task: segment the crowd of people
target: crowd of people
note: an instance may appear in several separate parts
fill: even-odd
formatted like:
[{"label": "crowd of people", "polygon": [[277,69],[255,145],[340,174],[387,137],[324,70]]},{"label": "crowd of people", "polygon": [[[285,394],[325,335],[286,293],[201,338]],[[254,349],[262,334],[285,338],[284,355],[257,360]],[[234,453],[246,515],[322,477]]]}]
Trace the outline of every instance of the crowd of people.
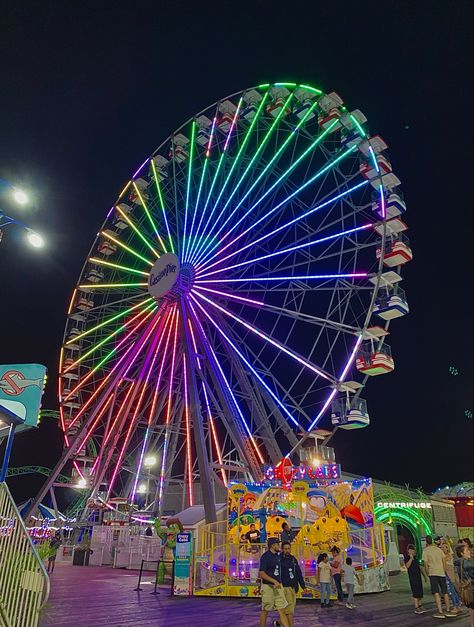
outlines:
[{"label": "crowd of people", "polygon": [[436,610],[432,617],[439,619],[444,619],[448,617],[456,617],[463,612],[463,605],[469,609],[471,622],[471,626],[474,627],[474,554],[472,542],[467,538],[460,541],[453,550],[449,541],[438,536],[434,538],[426,536],[426,544],[420,560],[414,545],[408,545],[405,561],[416,614],[422,614],[427,611],[423,605],[423,579],[430,584],[430,588],[435,600]]}]

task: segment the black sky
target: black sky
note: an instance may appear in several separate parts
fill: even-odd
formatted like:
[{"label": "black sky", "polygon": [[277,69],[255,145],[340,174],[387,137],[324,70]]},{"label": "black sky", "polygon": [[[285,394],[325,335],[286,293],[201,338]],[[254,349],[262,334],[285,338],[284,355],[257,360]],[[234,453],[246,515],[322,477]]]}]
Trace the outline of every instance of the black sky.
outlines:
[{"label": "black sky", "polygon": [[[370,382],[366,392],[372,420],[370,429],[337,434],[334,441],[340,463],[349,471],[430,489],[473,478],[473,421],[463,416],[466,409],[473,410],[472,164],[472,1],[459,0],[344,2],[170,2],[4,2],[0,30],[1,101],[0,132],[0,175],[35,190],[35,205],[24,219],[47,235],[48,248],[41,253],[24,247],[18,231],[9,230],[0,247],[0,363],[44,362],[51,373],[43,406],[56,408],[56,369],[69,298],[98,227],[129,175],[172,131],[193,114],[227,94],[265,81],[300,81],[341,93],[349,107],[364,110],[372,133],[380,133],[388,143],[393,166],[402,183],[408,207],[407,220],[415,257],[405,270],[404,286],[410,303],[410,315],[393,325],[391,343],[397,364],[394,374]],[[50,420],[37,431],[17,437],[11,465],[40,464],[52,468],[61,451],[60,432]],[[41,479],[34,477],[10,484],[20,497],[34,493]],[[454,364],[461,374],[454,378],[447,370]],[[15,212],[5,201],[1,206]]]}]

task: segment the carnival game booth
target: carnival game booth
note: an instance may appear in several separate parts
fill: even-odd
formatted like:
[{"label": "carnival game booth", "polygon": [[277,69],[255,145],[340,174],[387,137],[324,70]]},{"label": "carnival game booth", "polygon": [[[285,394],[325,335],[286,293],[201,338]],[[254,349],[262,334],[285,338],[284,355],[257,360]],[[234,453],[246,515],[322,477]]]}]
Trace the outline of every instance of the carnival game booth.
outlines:
[{"label": "carnival game booth", "polygon": [[[384,564],[386,555],[383,526],[375,523],[372,484],[369,478],[346,481],[341,479],[339,464],[331,464],[317,468],[303,466],[291,468],[291,477],[282,479],[278,467],[265,467],[262,483],[242,483],[230,485],[228,492],[228,513],[226,521],[204,525],[197,541],[194,569],[194,595],[256,597],[260,595],[258,577],[260,556],[266,550],[268,537],[281,537],[282,523],[287,522],[293,531],[292,553],[299,561],[307,586],[307,592],[298,596],[305,598],[320,598],[319,589],[316,585],[318,554],[329,551],[335,546],[340,548],[342,558],[351,557],[362,582],[356,585],[356,593],[377,592],[390,589]],[[251,543],[244,537],[253,523],[260,534],[259,543]]]}]

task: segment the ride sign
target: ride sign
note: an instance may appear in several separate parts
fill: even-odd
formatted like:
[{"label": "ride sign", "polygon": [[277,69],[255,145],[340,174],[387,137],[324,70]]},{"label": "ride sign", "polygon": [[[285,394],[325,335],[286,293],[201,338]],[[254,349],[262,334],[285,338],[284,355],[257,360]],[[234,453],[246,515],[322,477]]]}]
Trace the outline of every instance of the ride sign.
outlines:
[{"label": "ride sign", "polygon": [[330,464],[316,467],[306,466],[291,467],[291,477],[286,466],[284,475],[279,465],[275,466],[264,466],[264,479],[270,481],[280,480],[284,483],[288,483],[291,481],[323,481],[339,479],[341,478],[340,464]]},{"label": "ride sign", "polygon": [[[43,391],[46,379],[46,367],[39,364],[10,364],[8,365],[0,365],[0,415],[2,410],[17,417],[19,425],[15,428],[17,433],[21,431],[38,425],[39,413]],[[7,425],[0,422],[0,438],[3,430],[7,429]]]},{"label": "ride sign", "polygon": [[150,272],[148,283],[148,290],[151,296],[157,299],[167,293],[174,285],[178,277],[180,266],[178,257],[172,253],[166,253],[159,258],[154,264]]}]

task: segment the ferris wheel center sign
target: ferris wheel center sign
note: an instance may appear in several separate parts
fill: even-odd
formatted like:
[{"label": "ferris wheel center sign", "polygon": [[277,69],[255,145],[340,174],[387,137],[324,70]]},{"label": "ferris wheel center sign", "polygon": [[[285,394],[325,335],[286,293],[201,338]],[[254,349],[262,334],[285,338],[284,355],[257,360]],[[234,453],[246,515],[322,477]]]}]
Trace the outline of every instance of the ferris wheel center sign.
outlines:
[{"label": "ferris wheel center sign", "polygon": [[156,299],[160,298],[172,289],[178,277],[180,266],[178,257],[172,253],[166,253],[159,258],[154,264],[151,270],[148,281],[148,290],[151,296]]}]

